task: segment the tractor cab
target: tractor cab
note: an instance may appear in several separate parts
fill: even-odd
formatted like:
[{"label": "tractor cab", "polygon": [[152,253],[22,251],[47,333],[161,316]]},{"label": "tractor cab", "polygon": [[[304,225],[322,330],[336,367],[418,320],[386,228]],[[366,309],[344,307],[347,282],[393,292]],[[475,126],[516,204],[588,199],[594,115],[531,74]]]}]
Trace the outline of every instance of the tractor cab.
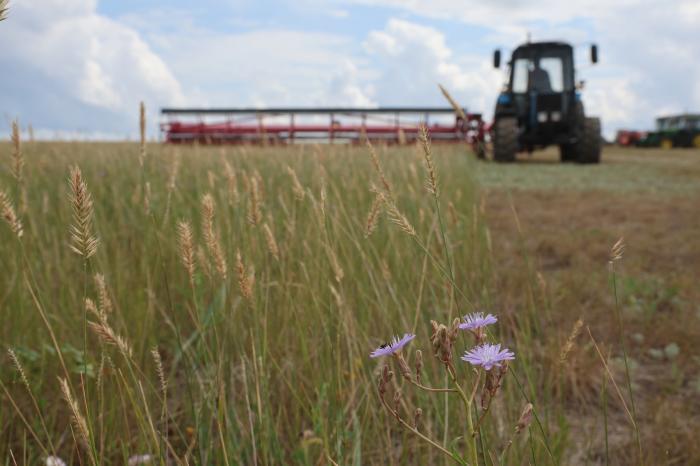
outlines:
[{"label": "tractor cab", "polygon": [[[528,151],[554,144],[560,145],[563,161],[576,161],[584,163],[594,163],[600,160],[600,123],[597,118],[587,123],[578,87],[575,82],[574,55],[571,45],[561,42],[524,43],[515,49],[508,64],[508,78],[498,98],[494,115],[494,156],[497,161],[513,161],[517,151]],[[500,67],[501,55],[498,49],[494,54],[494,67]],[[591,48],[591,60],[597,63],[597,48],[594,44]],[[587,132],[598,133],[589,137]]]}]

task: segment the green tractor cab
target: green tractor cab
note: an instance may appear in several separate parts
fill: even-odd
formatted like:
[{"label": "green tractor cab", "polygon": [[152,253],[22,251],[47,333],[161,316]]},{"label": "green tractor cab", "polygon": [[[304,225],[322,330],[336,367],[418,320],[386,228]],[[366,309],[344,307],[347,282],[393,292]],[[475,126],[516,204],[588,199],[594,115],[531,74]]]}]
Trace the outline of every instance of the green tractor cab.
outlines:
[{"label": "green tractor cab", "polygon": [[[522,151],[529,152],[552,145],[559,145],[562,162],[599,163],[602,143],[600,118],[585,117],[580,91],[584,84],[576,85],[573,55],[573,48],[568,44],[561,42],[540,42],[522,44],[514,50],[508,65],[508,79],[497,99],[492,130],[494,159],[499,162],[515,162],[516,153]],[[597,46],[591,45],[591,62],[598,63]],[[501,59],[500,49],[494,52],[494,67],[499,68]]]}]

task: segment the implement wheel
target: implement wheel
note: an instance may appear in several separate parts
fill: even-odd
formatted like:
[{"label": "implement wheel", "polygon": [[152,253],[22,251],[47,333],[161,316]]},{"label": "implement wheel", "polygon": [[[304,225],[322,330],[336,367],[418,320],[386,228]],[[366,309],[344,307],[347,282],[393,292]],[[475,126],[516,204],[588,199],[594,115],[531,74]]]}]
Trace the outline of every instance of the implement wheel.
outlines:
[{"label": "implement wheel", "polygon": [[507,117],[497,119],[494,126],[494,139],[493,143],[494,153],[494,160],[497,162],[502,162],[506,163],[515,161],[518,148],[518,130],[516,118]]}]

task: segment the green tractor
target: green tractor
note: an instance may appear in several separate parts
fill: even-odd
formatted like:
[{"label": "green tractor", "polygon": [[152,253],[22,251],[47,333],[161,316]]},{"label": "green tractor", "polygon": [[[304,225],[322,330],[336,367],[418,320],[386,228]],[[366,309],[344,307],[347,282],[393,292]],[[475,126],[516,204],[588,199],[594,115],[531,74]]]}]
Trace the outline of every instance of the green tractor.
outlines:
[{"label": "green tractor", "polygon": [[[580,92],[583,83],[576,84],[573,51],[571,45],[561,42],[528,42],[515,49],[508,64],[508,80],[497,99],[492,130],[494,160],[498,162],[514,162],[518,151],[528,152],[551,145],[559,145],[561,162],[599,163],[602,143],[600,118],[586,116]],[[598,46],[592,45],[590,51],[592,63],[598,63]],[[500,68],[501,51],[497,49],[494,53],[494,67]]]},{"label": "green tractor", "polygon": [[700,114],[695,114],[683,113],[685,114],[674,115],[657,118],[656,123],[657,129],[647,133],[646,137],[640,140],[637,145],[643,147],[660,147],[664,149],[679,148],[700,148]]}]

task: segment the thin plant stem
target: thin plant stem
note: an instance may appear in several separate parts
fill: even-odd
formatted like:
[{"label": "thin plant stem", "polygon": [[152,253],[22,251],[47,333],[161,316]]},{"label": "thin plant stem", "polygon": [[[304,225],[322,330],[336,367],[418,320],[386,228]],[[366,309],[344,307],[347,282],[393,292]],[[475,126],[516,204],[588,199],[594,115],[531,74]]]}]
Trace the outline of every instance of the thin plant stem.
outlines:
[{"label": "thin plant stem", "polygon": [[[467,396],[457,380],[455,371],[450,362],[446,363],[447,370],[453,382],[464,402],[467,415],[468,428],[468,432],[464,439],[470,446],[470,452],[472,461],[475,466],[478,466],[478,454],[476,440],[474,434],[475,432],[471,410],[472,400]],[[478,384],[478,377],[474,384]]]},{"label": "thin plant stem", "polygon": [[449,458],[459,462],[453,453],[446,449],[444,447],[428,437],[406,422],[394,409],[390,407],[386,401],[383,396],[380,396],[381,402],[385,407],[392,415],[395,418],[400,422],[402,426],[428,443],[441,452],[449,457]]},{"label": "thin plant stem", "polygon": [[639,464],[644,466],[644,460],[641,443],[640,435],[637,422],[636,410],[630,372],[628,358],[625,341],[625,336],[622,316],[620,312],[615,268],[613,260],[610,260],[610,267],[612,278],[612,285],[615,304],[615,312],[618,325],[619,337],[622,350],[625,369],[626,382],[629,395],[635,435],[639,458]]},{"label": "thin plant stem", "polygon": [[601,394],[601,400],[603,413],[604,427],[605,456],[605,462],[606,466],[610,465],[609,464],[609,454],[608,431],[608,424],[607,401],[607,377],[603,377],[603,384]]},{"label": "thin plant stem", "polygon": [[509,372],[511,372],[522,397],[529,403],[533,404],[533,408],[532,412],[539,429],[541,433],[543,438],[543,442],[546,450],[554,464],[558,465],[559,463],[554,456],[549,445],[548,438],[539,418],[537,411],[534,407],[534,404],[525,392],[520,382],[514,369]]}]

